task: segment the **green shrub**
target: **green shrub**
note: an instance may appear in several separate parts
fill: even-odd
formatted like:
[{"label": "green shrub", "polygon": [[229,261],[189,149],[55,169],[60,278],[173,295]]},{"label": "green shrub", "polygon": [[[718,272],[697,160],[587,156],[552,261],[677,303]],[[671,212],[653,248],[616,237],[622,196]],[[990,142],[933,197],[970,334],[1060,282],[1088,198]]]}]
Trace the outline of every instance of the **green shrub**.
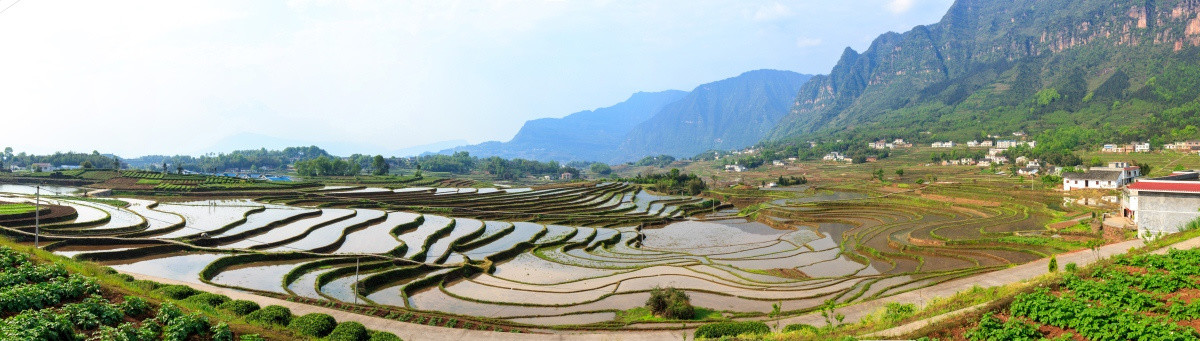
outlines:
[{"label": "green shrub", "polygon": [[766,323],[758,321],[748,321],[744,322],[723,322],[706,324],[699,327],[695,332],[694,336],[697,338],[712,338],[731,337],[746,334],[768,334],[770,330]]},{"label": "green shrub", "polygon": [[311,313],[293,319],[288,325],[288,328],[296,331],[301,334],[316,337],[323,337],[329,334],[335,327],[337,323],[335,319],[329,315],[321,313]]},{"label": "green shrub", "polygon": [[199,291],[188,286],[184,285],[167,285],[154,290],[157,293],[172,299],[181,300],[200,293]]},{"label": "green shrub", "polygon": [[124,314],[118,306],[109,303],[108,301],[97,295],[90,297],[79,303],[69,304],[62,307],[62,311],[76,328],[82,330],[90,330],[98,328],[100,326],[113,326],[123,321]]},{"label": "green shrub", "polygon": [[120,306],[125,315],[132,317],[136,317],[143,316],[149,312],[150,312],[151,308],[148,302],[139,297],[133,296],[125,296],[124,301]]},{"label": "green shrub", "polygon": [[789,324],[783,328],[782,332],[786,333],[795,332],[812,332],[814,333],[818,331],[818,328],[814,326],[805,324]]},{"label": "green shrub", "polygon": [[910,303],[905,304],[894,302],[886,303],[883,320],[888,323],[896,323],[907,318],[912,316],[915,313],[916,309],[915,305]]},{"label": "green shrub", "polygon": [[965,337],[969,340],[976,341],[1021,341],[1028,340],[1030,341],[1042,339],[1042,335],[1036,326],[1015,319],[1011,319],[1007,322],[1002,322],[998,319],[990,315],[985,315],[980,321],[976,328],[965,333]]},{"label": "green shrub", "polygon": [[694,309],[690,303],[690,299],[684,291],[672,287],[664,288],[655,287],[651,290],[650,297],[646,302],[646,306],[654,315],[672,319],[691,319],[694,315]]},{"label": "green shrub", "polygon": [[260,305],[255,302],[247,300],[233,300],[221,304],[216,308],[229,311],[239,316],[244,316],[254,312],[260,309]]},{"label": "green shrub", "polygon": [[376,331],[371,333],[369,341],[404,341],[393,333],[387,332]]},{"label": "green shrub", "polygon": [[163,286],[162,284],[153,281],[145,280],[135,280],[133,283],[134,286],[140,288],[144,290],[151,291],[155,290]]},{"label": "green shrub", "polygon": [[212,335],[211,340],[214,341],[234,341],[234,337],[233,333],[227,323],[221,321],[220,323],[212,327],[211,331]]},{"label": "green shrub", "polygon": [[0,325],[0,335],[6,340],[76,340],[72,324],[65,315],[57,314],[48,309],[44,310],[28,310],[6,319]]},{"label": "green shrub", "polygon": [[1056,257],[1052,255],[1048,263],[1048,271],[1051,272],[1056,272],[1058,269],[1058,265]]},{"label": "green shrub", "polygon": [[1069,262],[1064,266],[1064,270],[1068,272],[1075,272],[1079,269],[1077,264],[1073,262]]},{"label": "green shrub", "polygon": [[292,321],[292,315],[289,308],[276,305],[271,305],[255,311],[246,316],[247,321],[261,324],[270,325],[286,326]]},{"label": "green shrub", "polygon": [[351,321],[338,324],[328,336],[327,340],[332,341],[363,341],[368,339],[369,335],[366,328],[360,323]]},{"label": "green shrub", "polygon": [[198,314],[190,314],[192,315],[179,316],[166,321],[163,333],[162,340],[169,341],[186,341],[192,336],[206,334],[210,329],[209,321]]},{"label": "green shrub", "polygon": [[232,300],[228,296],[204,292],[204,293],[197,294],[187,298],[183,301],[199,304],[206,305],[213,307],[217,307]]},{"label": "green shrub", "polygon": [[246,335],[241,335],[240,338],[241,341],[266,341],[265,339],[260,336],[256,334],[250,334]]}]

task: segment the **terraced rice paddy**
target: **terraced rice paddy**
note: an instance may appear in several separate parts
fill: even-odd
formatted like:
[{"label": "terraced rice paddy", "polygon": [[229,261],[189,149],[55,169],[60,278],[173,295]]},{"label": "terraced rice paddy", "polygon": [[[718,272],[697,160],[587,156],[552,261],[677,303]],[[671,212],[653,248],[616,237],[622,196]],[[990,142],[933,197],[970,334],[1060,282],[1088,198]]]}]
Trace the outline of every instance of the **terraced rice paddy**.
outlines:
[{"label": "terraced rice paddy", "polygon": [[[506,323],[540,325],[611,325],[621,311],[642,306],[651,288],[668,285],[688,291],[695,305],[724,312],[762,316],[778,301],[790,313],[806,312],[827,301],[850,302],[879,298],[1036,259],[1079,246],[1068,240],[1039,235],[1054,214],[1046,203],[1055,201],[1016,190],[987,190],[963,184],[947,184],[903,192],[824,192],[812,197],[776,202],[758,211],[755,221],[723,211],[709,219],[688,218],[700,212],[712,212],[711,203],[695,198],[651,195],[627,184],[608,183],[534,190],[419,189],[403,191],[330,188],[251,200],[162,203],[130,199],[128,209],[66,199],[52,203],[80,212],[69,228],[43,230],[47,249],[132,272],[269,293],[496,319]],[[4,226],[10,236],[28,239],[27,225]]]}]

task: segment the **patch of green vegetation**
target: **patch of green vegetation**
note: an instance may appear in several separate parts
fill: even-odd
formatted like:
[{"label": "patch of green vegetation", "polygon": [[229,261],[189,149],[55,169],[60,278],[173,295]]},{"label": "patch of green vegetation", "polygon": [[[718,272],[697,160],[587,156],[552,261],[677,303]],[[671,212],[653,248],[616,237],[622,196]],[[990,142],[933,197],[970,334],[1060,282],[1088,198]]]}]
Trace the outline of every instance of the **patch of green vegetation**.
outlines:
[{"label": "patch of green vegetation", "polygon": [[[617,312],[617,321],[625,323],[648,322],[661,322],[680,321],[677,319],[668,319],[660,316],[656,316],[648,307],[637,307],[630,309]],[[684,320],[697,321],[722,321],[727,320],[720,311],[701,307],[695,307],[691,318]]]},{"label": "patch of green vegetation", "polygon": [[22,203],[12,203],[10,204],[0,204],[0,216],[5,215],[21,214],[35,211],[35,205],[26,204]]}]

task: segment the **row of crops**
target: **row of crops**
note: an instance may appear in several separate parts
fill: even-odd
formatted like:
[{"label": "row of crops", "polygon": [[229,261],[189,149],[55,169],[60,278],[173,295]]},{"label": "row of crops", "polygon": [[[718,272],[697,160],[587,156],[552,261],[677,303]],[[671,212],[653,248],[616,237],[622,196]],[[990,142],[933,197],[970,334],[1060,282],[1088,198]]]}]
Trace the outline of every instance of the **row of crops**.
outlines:
[{"label": "row of crops", "polygon": [[890,274],[959,271],[962,276],[1023,263],[1066,251],[1085,248],[1089,240],[1100,238],[1098,234],[1082,234],[1063,237],[1047,232],[1046,224],[1062,213],[1054,210],[1052,197],[1043,193],[1019,190],[984,184],[948,184],[892,193],[871,193],[852,195],[823,194],[836,200],[808,202],[797,202],[774,205],[758,213],[789,225],[835,225],[839,251],[859,262],[871,264]]},{"label": "row of crops", "polygon": [[175,306],[164,304],[155,311],[146,300],[131,296],[110,300],[101,296],[100,286],[91,278],[69,273],[60,265],[34,263],[27,255],[5,247],[0,247],[0,313],[8,317],[0,321],[0,338],[7,340],[70,340],[93,339],[101,340],[140,339],[186,340],[192,337],[206,337],[222,340],[232,340],[234,335],[227,324],[213,324],[204,317],[186,314]]},{"label": "row of crops", "polygon": [[1079,337],[1090,340],[1200,340],[1200,322],[1200,301],[1195,293],[1200,287],[1200,250],[1187,250],[1173,250],[1161,255],[1151,254],[1119,257],[1113,262],[1086,272],[1071,271],[1063,276],[1062,280],[1052,286],[1039,288],[1032,292],[1018,295],[1004,311],[987,314],[963,335],[969,340],[1034,340],[1050,337],[1072,338]]}]

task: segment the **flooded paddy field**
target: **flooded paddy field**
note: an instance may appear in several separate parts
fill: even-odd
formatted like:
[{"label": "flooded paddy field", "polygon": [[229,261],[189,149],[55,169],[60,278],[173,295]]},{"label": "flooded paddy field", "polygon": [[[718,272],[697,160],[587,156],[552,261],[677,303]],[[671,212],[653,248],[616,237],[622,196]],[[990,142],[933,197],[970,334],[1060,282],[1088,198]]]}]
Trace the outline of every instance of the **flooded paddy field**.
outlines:
[{"label": "flooded paddy field", "polygon": [[[50,248],[60,255],[82,257],[119,270],[196,283],[203,282],[260,292],[501,319],[525,325],[582,325],[611,322],[625,310],[643,306],[651,288],[671,286],[687,291],[694,305],[726,313],[760,317],[779,301],[792,310],[811,308],[831,299],[843,303],[874,299],[1045,257],[1072,248],[1067,242],[1021,243],[1014,233],[1041,228],[1050,214],[1019,205],[1020,200],[992,193],[1001,204],[931,200],[921,193],[882,194],[823,190],[789,199],[771,199],[753,217],[739,216],[737,210],[710,210],[703,199],[653,194],[629,184],[603,183],[543,189],[465,188],[385,188],[329,187],[317,192],[252,200],[213,200],[166,203],[128,197],[128,207],[70,199],[46,199],[77,209],[76,226],[46,232],[57,238]],[[969,188],[937,191],[938,199],[972,192]],[[8,195],[25,199],[24,189],[14,188]],[[110,237],[81,242],[73,237]],[[695,217],[702,212],[714,212],[710,217]]]}]

